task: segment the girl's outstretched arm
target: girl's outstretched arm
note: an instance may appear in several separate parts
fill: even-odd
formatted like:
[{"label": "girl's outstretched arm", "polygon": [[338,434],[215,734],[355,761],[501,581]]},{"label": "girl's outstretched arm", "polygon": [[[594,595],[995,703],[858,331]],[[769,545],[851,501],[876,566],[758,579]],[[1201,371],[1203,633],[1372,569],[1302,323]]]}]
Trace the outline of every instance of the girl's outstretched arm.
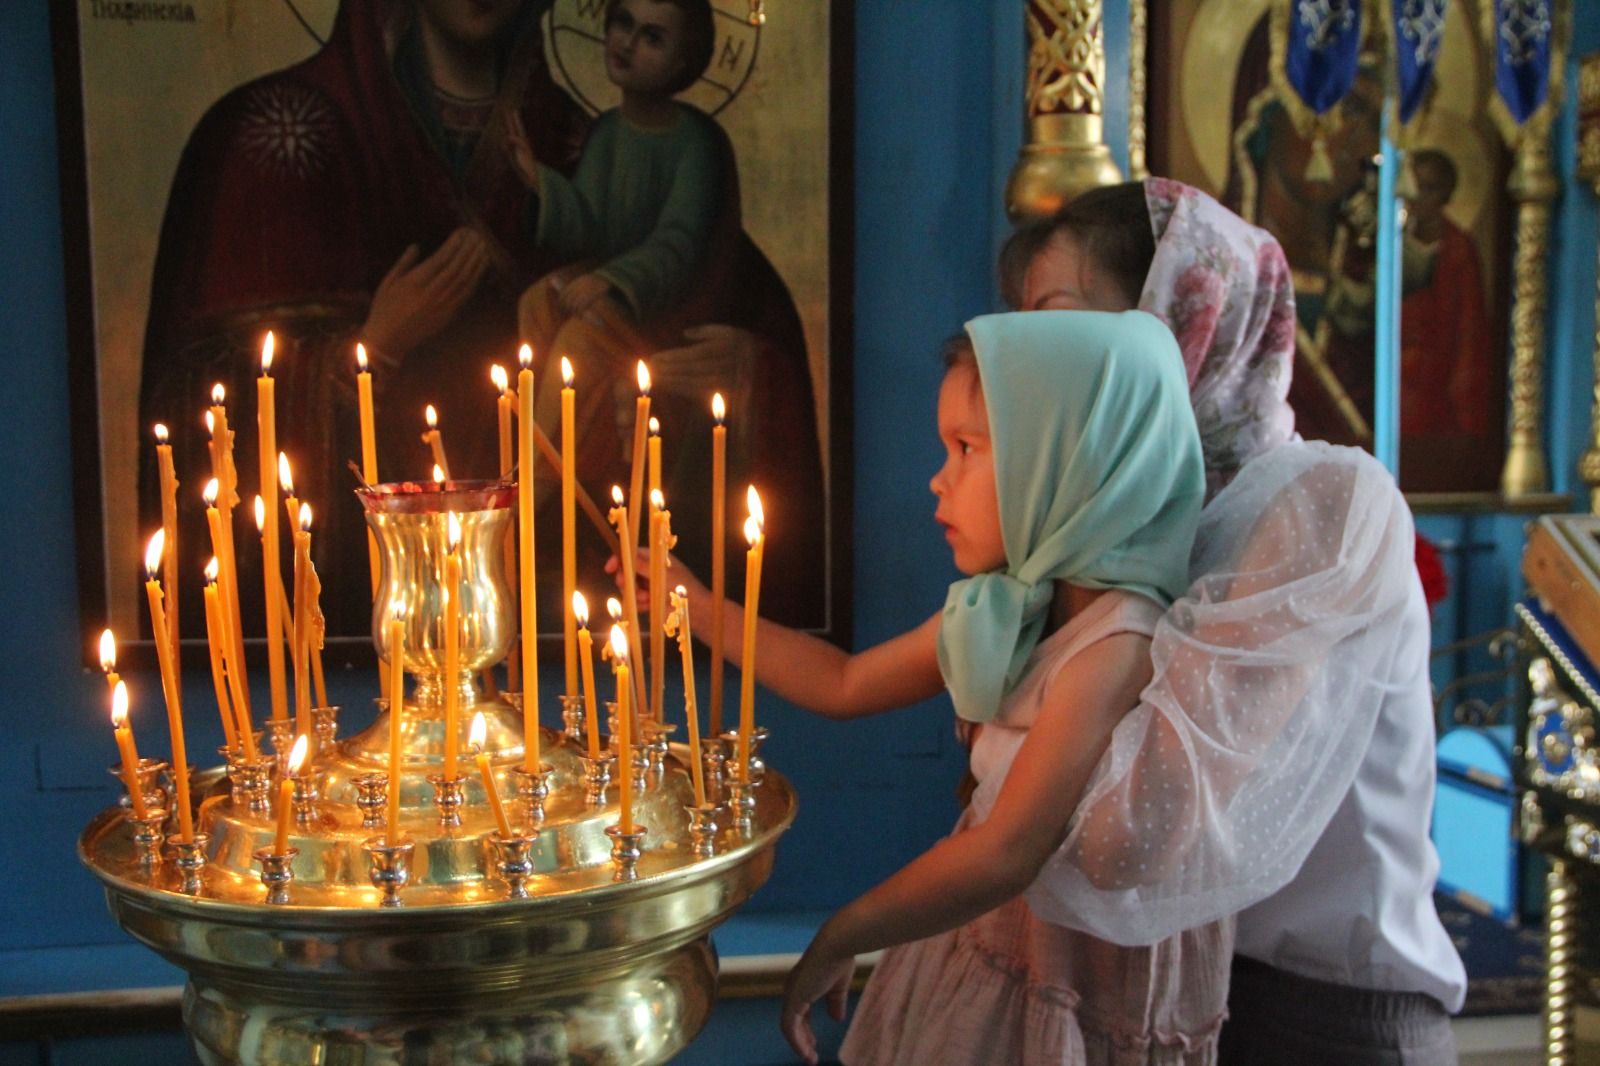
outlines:
[{"label": "girl's outstretched arm", "polygon": [[780,1022],[784,1035],[803,1058],[815,1062],[815,1040],[809,1022],[810,1005],[825,996],[833,1016],[840,1017],[855,955],[943,933],[974,919],[1023,893],[1065,838],[1074,809],[1119,720],[1134,706],[1150,675],[1149,639],[1135,634],[1115,634],[1069,660],[1047,688],[1041,712],[1024,740],[988,820],[943,840],[887,880],[840,910],[823,926],[789,977]]},{"label": "girl's outstretched arm", "polygon": [[[845,719],[869,715],[928,699],[945,690],[937,659],[937,637],[940,617],[937,613],[916,628],[853,655],[818,637],[761,618],[757,624],[757,680],[765,687],[789,701],[825,717]],[[669,583],[683,586],[688,596],[694,636],[709,643],[712,613],[710,592],[676,559],[667,572]],[[730,601],[724,607],[723,650],[728,663],[741,667],[744,608]]]}]

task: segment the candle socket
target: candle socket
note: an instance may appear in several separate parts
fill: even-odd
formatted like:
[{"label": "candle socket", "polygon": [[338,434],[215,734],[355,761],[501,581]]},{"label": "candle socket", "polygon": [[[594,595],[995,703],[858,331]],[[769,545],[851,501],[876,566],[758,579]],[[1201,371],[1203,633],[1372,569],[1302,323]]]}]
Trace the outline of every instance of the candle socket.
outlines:
[{"label": "candle socket", "polygon": [[534,864],[531,857],[531,851],[538,838],[538,830],[534,829],[526,834],[517,834],[507,837],[496,831],[487,838],[493,849],[495,870],[507,884],[509,898],[518,899],[530,898],[525,883],[534,872]]},{"label": "candle socket", "polygon": [[388,773],[379,771],[373,771],[359,775],[353,780],[357,793],[357,805],[362,815],[362,828],[367,829],[383,826],[388,793]]},{"label": "candle socket", "polygon": [[[167,808],[168,793],[161,781],[167,765],[164,761],[141,757],[133,772],[147,809]],[[126,780],[121,763],[110,766],[109,771],[124,787],[124,793],[120,798],[120,806],[131,810],[132,802],[127,792]]]},{"label": "candle socket", "polygon": [[287,772],[287,763],[295,738],[293,720],[288,718],[281,720],[269,720],[268,727],[272,747],[278,766],[278,772],[280,776]]},{"label": "candle socket", "polygon": [[715,851],[715,838],[718,828],[716,820],[717,804],[709,803],[703,806],[685,806],[690,818],[689,830],[692,843],[692,852],[698,858],[708,858],[713,856]]},{"label": "candle socket", "polygon": [[564,736],[575,745],[585,744],[585,704],[581,697],[562,695],[560,699]]},{"label": "candle socket", "polygon": [[733,826],[744,836],[748,836],[752,833],[756,801],[754,793],[755,785],[733,777],[725,780],[724,785],[726,800]]},{"label": "candle socket", "polygon": [[217,750],[224,757],[230,788],[230,799],[233,804],[242,808],[247,806],[250,799],[251,775],[248,769],[250,761],[242,748],[231,748],[223,746]]},{"label": "candle socket", "polygon": [[632,786],[636,794],[641,794],[647,789],[650,763],[649,747],[647,742],[635,742],[631,746],[629,765],[632,773]]},{"label": "candle socket", "polygon": [[381,891],[380,907],[398,907],[403,905],[398,893],[409,881],[409,868],[415,844],[411,839],[403,839],[391,845],[385,835],[369,837],[362,845],[369,858],[369,877],[373,885]]},{"label": "candle socket", "polygon": [[446,779],[442,774],[428,775],[427,780],[434,786],[436,806],[439,812],[439,825],[445,828],[454,828],[461,826],[461,810],[465,796],[465,782],[463,778]]},{"label": "candle socket", "polygon": [[175,852],[174,864],[180,873],[180,892],[197,896],[203,889],[203,876],[207,861],[206,849],[208,842],[208,835],[204,833],[196,833],[192,841],[173,840],[172,844]]},{"label": "candle socket", "polygon": [[233,791],[233,803],[242,805],[252,815],[267,816],[271,810],[271,779],[278,760],[271,756],[263,756],[253,760],[242,760],[236,768],[230,764],[230,775]]},{"label": "candle socket", "polygon": [[[750,743],[750,762],[748,780],[753,785],[759,785],[764,777],[765,764],[760,755],[760,750],[763,744],[770,736],[770,731],[764,727],[756,727],[752,732]],[[726,744],[728,761],[736,761],[740,734],[735,730],[726,732],[720,738]],[[739,768],[733,767],[728,770],[728,777],[739,777]]]},{"label": "candle socket", "polygon": [[619,824],[606,827],[605,832],[612,841],[611,859],[615,868],[613,878],[613,882],[630,882],[638,879],[637,866],[642,854],[642,841],[647,832],[644,827],[636,827],[633,832],[623,833]]},{"label": "candle socket", "polygon": [[320,751],[329,751],[336,738],[337,728],[337,719],[340,708],[337,704],[332,706],[310,708],[316,749]]},{"label": "candle socket", "polygon": [[718,797],[722,788],[727,756],[723,742],[719,737],[710,737],[702,739],[702,756],[703,778],[708,800]]},{"label": "candle socket", "polygon": [[133,839],[136,855],[141,866],[149,868],[160,865],[162,845],[164,841],[164,825],[168,812],[162,807],[148,806],[144,818],[136,818],[131,813],[127,816],[134,826]]},{"label": "candle socket", "polygon": [[320,819],[321,813],[319,804],[326,771],[306,766],[301,773],[293,777],[292,803],[296,825],[303,829],[309,829]]},{"label": "candle socket", "polygon": [[648,718],[641,726],[641,731],[645,734],[648,759],[648,772],[659,780],[664,775],[666,758],[669,751],[669,737],[677,728],[676,724],[659,722]]},{"label": "candle socket", "polygon": [[535,826],[541,825],[545,818],[544,806],[550,792],[550,783],[554,770],[549,763],[541,763],[538,771],[531,772],[520,766],[514,768],[509,772],[519,797],[526,805],[529,824]]},{"label": "candle socket", "polygon": [[584,771],[585,803],[590,808],[603,806],[607,803],[606,795],[616,761],[614,755],[606,753],[595,759],[580,755],[579,759]]},{"label": "candle socket", "polygon": [[290,846],[283,852],[276,852],[270,847],[257,848],[252,855],[261,868],[260,879],[267,890],[265,903],[281,906],[290,902],[289,887],[294,878],[292,864],[298,853],[298,848]]}]

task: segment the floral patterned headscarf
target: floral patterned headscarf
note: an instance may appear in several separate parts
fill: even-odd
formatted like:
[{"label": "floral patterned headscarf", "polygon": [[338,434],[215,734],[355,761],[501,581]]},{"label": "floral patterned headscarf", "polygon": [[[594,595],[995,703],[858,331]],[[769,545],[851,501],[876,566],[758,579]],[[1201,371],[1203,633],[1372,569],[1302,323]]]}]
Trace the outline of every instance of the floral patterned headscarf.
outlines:
[{"label": "floral patterned headscarf", "polygon": [[1201,435],[1207,475],[1207,500],[1228,483],[1247,461],[1294,436],[1294,414],[1287,401],[1296,342],[1296,323],[1292,280],[1283,250],[1269,233],[1246,222],[1201,191],[1170,179],[1150,178],[1143,184],[1157,248],[1138,305],[1166,323],[1177,339],[1187,374],[1192,404]]}]

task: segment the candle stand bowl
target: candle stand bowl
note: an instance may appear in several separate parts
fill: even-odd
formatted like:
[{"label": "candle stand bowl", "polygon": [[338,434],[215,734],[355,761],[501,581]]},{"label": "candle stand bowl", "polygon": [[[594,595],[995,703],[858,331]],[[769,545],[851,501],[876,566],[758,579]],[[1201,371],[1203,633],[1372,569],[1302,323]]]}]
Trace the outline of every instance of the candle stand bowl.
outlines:
[{"label": "candle stand bowl", "polygon": [[[715,1000],[717,963],[708,935],[768,879],[778,839],[796,816],[796,796],[786,779],[768,770],[746,832],[718,829],[709,857],[689,829],[693,792],[685,748],[673,744],[659,779],[635,799],[633,820],[645,833],[629,879],[620,881],[609,830],[618,824],[617,789],[587,801],[583,749],[553,730],[541,731],[540,761],[550,769],[537,835],[513,871],[528,897],[516,899],[490,842],[497,829],[481,779],[463,757],[456,773],[463,796],[459,825],[442,826],[428,779],[442,774],[447,744],[443,694],[452,685],[461,697],[456,742],[462,753],[473,713],[483,712],[492,775],[518,834],[528,828],[514,773],[526,760],[521,714],[508,702],[479,694],[475,674],[503,658],[512,641],[501,546],[515,490],[507,482],[449,482],[442,486],[387,485],[359,491],[379,541],[384,570],[373,622],[381,656],[387,622],[397,607],[404,611],[407,668],[418,677],[416,699],[405,700],[397,836],[413,845],[404,874],[374,884],[373,829],[358,800],[388,764],[391,701],[380,700],[369,728],[319,748],[308,771],[319,782],[318,819],[290,827],[285,855],[274,854],[275,814],[234,800],[222,767],[194,774],[195,832],[207,834],[202,879],[171,864],[148,862],[129,812],[115,805],[94,817],[79,838],[79,857],[103,886],[112,915],[128,933],[189,973],[182,1013],[201,1063],[273,1066],[318,1062],[373,1066],[411,1062],[576,1062],[644,1064],[667,1062],[700,1032]],[[440,677],[443,510],[458,511],[463,528],[462,629],[458,677]],[[272,880],[282,901],[269,904],[262,862],[285,865]]]}]

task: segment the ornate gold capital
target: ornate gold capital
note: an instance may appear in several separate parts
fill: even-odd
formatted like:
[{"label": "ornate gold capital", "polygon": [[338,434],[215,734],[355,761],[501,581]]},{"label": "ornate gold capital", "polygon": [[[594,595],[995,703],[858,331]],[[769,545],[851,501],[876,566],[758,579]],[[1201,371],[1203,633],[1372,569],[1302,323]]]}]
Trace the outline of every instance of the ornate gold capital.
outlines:
[{"label": "ornate gold capital", "polygon": [[[1593,185],[1596,195],[1600,195],[1600,53],[1595,53],[1580,59],[1578,85],[1578,176]],[[1593,513],[1600,513],[1600,278],[1597,278],[1595,309],[1595,337],[1593,355],[1595,378],[1591,423],[1591,439],[1589,447],[1579,461],[1579,475],[1590,491],[1590,506]]]},{"label": "ornate gold capital", "polygon": [[1029,138],[1012,173],[1006,193],[1007,211],[1014,220],[1051,214],[1077,194],[1091,187],[1118,182],[1122,177],[1102,139],[1105,66],[1101,0],[1026,0],[1024,14],[1027,46],[1025,100]]}]

